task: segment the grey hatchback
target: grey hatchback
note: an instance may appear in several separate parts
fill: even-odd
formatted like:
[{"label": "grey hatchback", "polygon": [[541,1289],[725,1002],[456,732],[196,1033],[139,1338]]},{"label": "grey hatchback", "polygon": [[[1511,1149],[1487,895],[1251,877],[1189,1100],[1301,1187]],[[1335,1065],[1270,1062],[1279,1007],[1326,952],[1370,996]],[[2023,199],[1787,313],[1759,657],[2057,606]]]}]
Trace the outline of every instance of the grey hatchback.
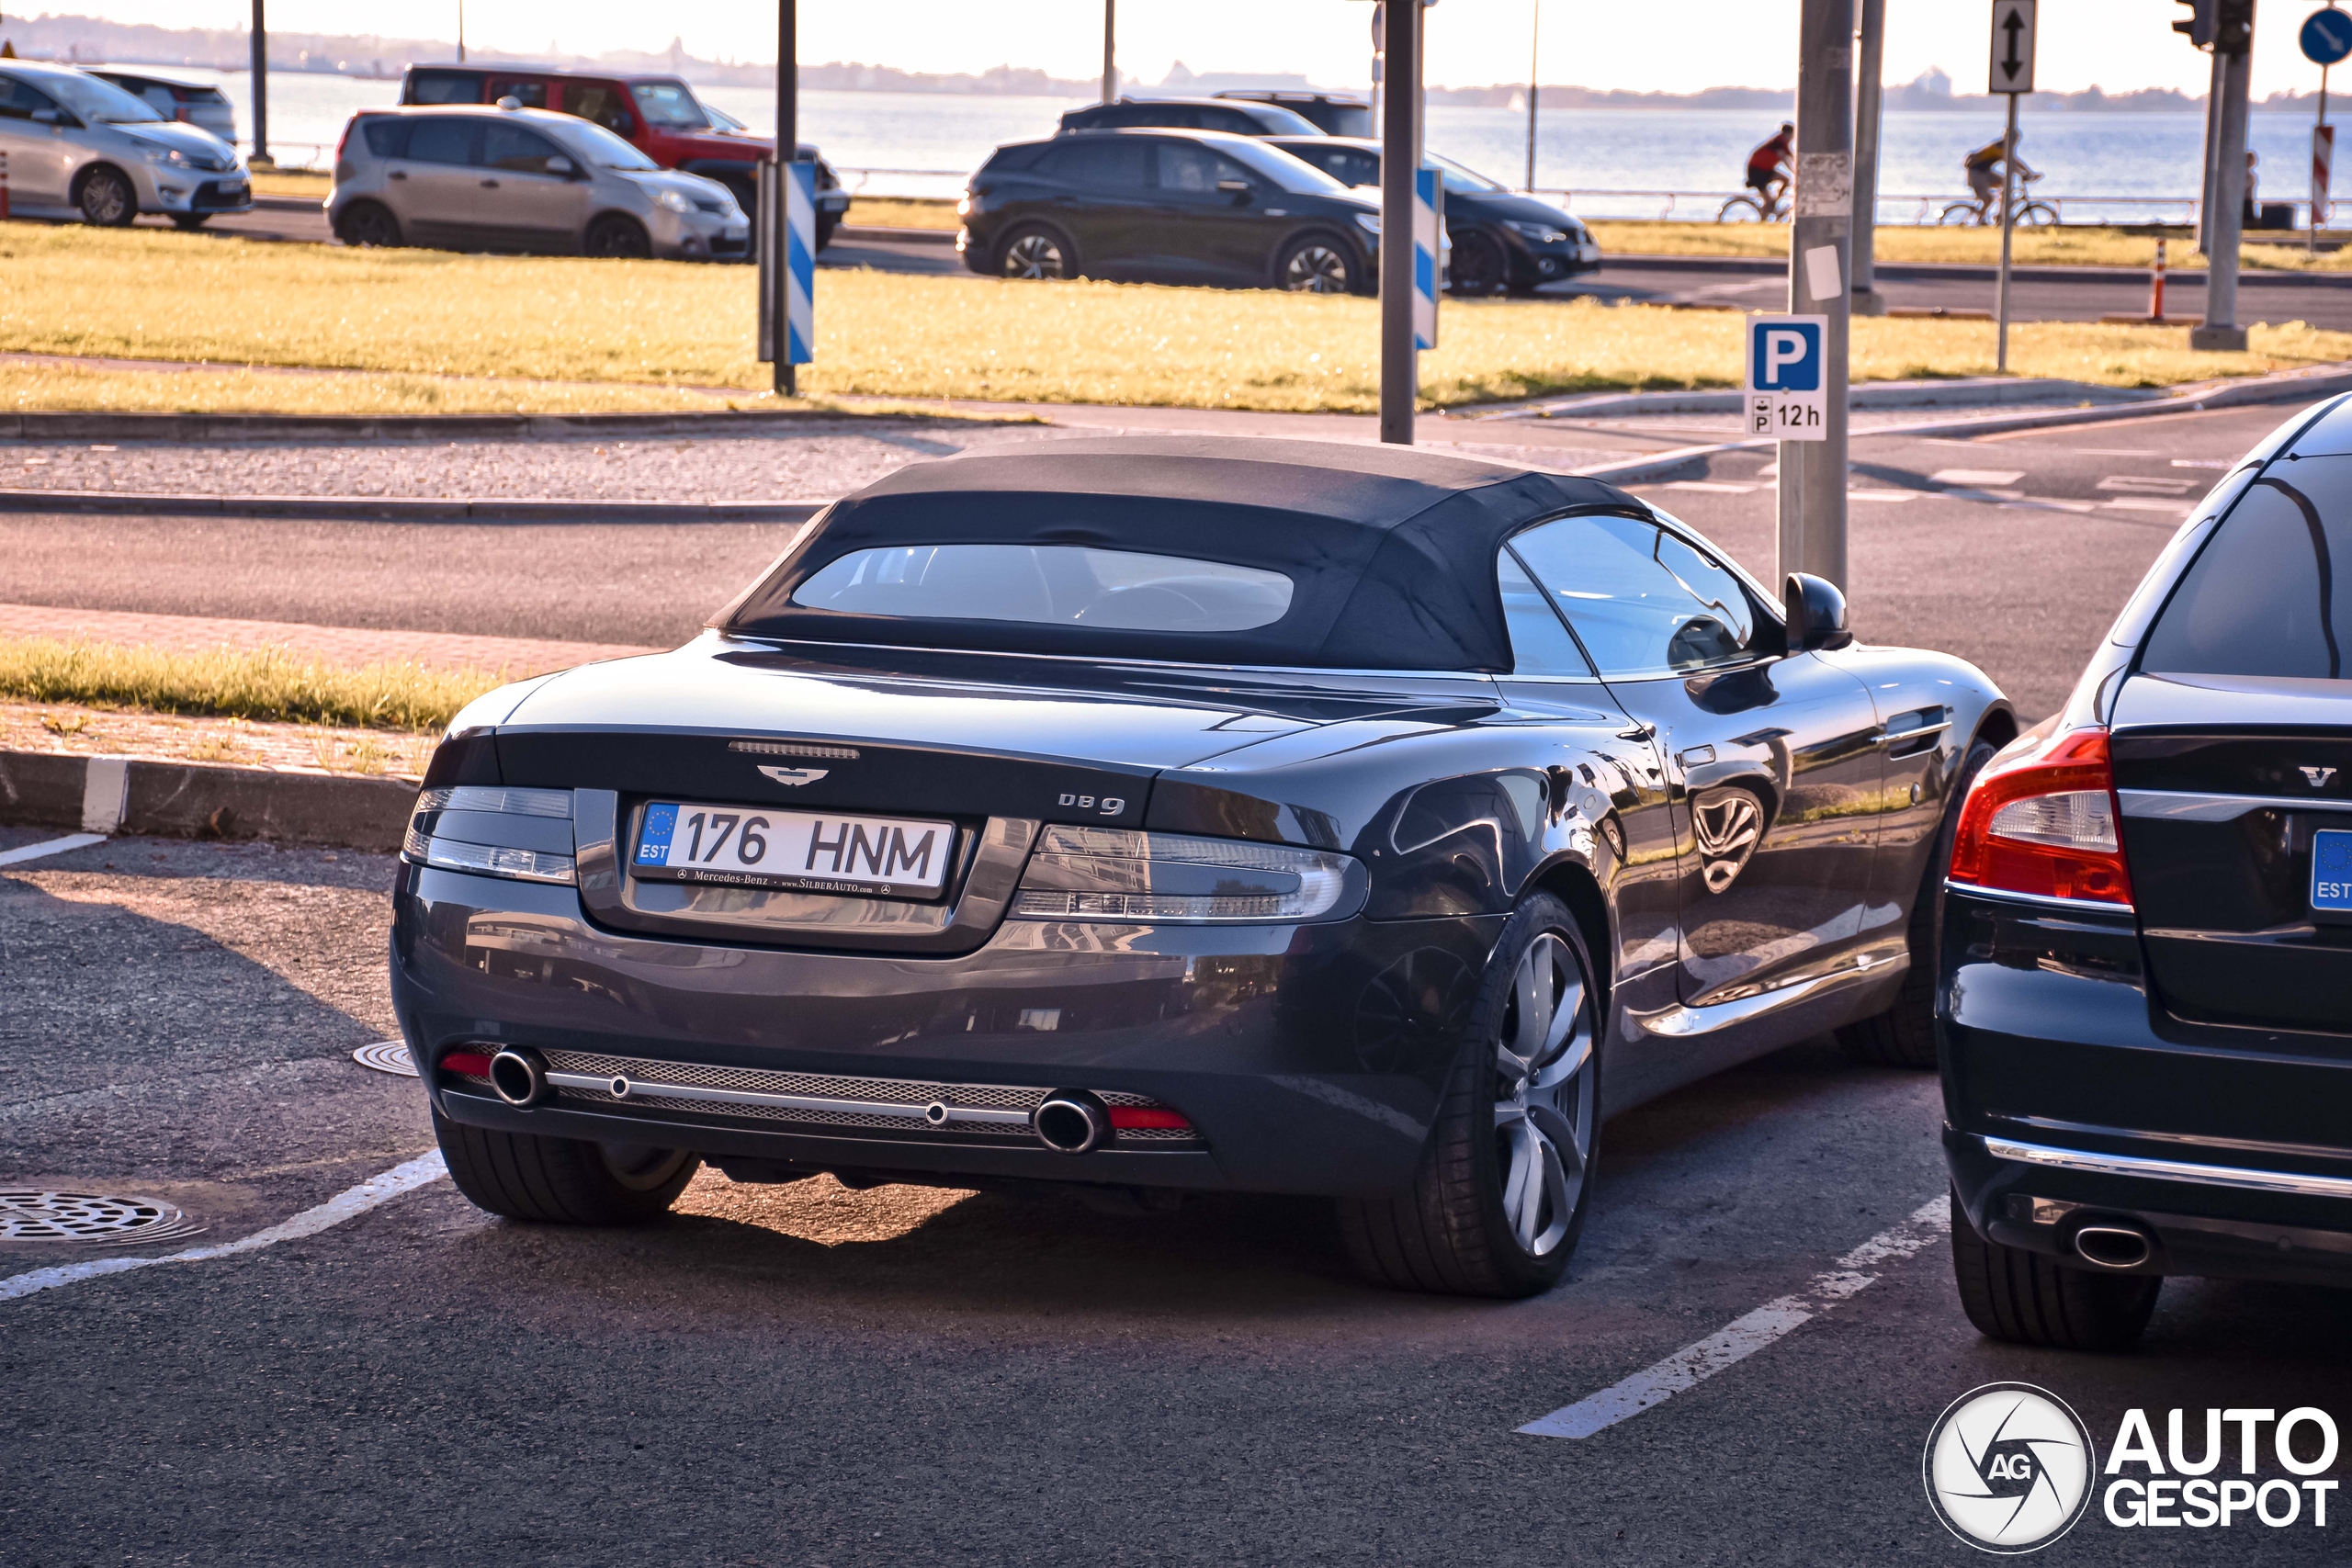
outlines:
[{"label": "grey hatchback", "polygon": [[662,169],[634,146],[596,124],[570,115],[507,107],[421,106],[362,111],[351,118],[336,152],[334,183],[325,207],[335,234],[346,243],[684,259],[745,259],[749,254],[749,221],[726,186],[700,175]]}]

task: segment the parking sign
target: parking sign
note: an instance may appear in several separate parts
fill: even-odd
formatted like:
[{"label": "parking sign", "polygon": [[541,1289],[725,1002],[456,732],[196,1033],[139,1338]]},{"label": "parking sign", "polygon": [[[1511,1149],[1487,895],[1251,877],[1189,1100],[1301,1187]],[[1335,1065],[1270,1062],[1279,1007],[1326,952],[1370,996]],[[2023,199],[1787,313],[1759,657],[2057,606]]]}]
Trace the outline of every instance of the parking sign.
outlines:
[{"label": "parking sign", "polygon": [[1745,400],[1747,434],[1786,441],[1826,440],[1826,317],[1820,315],[1752,316],[1747,322]]}]

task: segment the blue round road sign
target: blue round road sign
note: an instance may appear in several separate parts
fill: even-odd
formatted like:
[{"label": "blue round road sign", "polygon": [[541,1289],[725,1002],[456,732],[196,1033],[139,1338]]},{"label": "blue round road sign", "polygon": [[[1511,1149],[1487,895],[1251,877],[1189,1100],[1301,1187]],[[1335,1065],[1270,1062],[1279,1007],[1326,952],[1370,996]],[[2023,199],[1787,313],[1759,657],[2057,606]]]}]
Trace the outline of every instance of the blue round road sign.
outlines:
[{"label": "blue round road sign", "polygon": [[2331,66],[2352,55],[2352,15],[2331,7],[2315,12],[2306,19],[2300,31],[2300,45],[2307,59],[2324,66]]}]

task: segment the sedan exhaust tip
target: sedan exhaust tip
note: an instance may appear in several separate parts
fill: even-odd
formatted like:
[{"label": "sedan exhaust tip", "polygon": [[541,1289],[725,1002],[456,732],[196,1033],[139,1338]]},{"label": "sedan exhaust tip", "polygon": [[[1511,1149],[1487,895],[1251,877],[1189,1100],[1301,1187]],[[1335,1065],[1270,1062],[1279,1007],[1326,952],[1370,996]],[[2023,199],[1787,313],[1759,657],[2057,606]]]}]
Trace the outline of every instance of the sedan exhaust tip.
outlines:
[{"label": "sedan exhaust tip", "polygon": [[511,1047],[500,1050],[491,1060],[488,1076],[494,1092],[509,1104],[526,1109],[546,1097],[548,1089],[544,1065],[536,1052]]},{"label": "sedan exhaust tip", "polygon": [[2074,1239],[2075,1251],[2085,1260],[2104,1269],[2129,1269],[2146,1264],[2154,1252],[2152,1240],[2144,1232],[2132,1227],[2112,1224],[2086,1224],[2076,1231]]},{"label": "sedan exhaust tip", "polygon": [[1056,1152],[1075,1156],[1088,1154],[1103,1144],[1112,1135],[1108,1113],[1090,1098],[1057,1090],[1038,1106],[1033,1115],[1033,1126],[1040,1140]]}]

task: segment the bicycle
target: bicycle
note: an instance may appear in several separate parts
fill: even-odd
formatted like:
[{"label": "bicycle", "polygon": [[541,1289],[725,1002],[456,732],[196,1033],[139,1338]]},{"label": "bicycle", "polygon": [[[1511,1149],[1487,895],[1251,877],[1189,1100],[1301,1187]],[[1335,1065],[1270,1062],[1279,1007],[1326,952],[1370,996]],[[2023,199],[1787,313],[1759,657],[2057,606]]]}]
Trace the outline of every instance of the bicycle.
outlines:
[{"label": "bicycle", "polygon": [[[1998,222],[1999,199],[1997,193],[1981,201],[1964,198],[1947,205],[1937,219],[1939,225],[1963,225],[1992,226]],[[2051,203],[2032,197],[2021,189],[2019,195],[2024,197],[2016,208],[2015,222],[2018,227],[2038,228],[2060,223],[2059,212]],[[2018,176],[2021,188],[2041,177],[2039,172],[2025,172]]]},{"label": "bicycle", "polygon": [[1721,205],[1715,220],[1719,223],[1735,222],[1781,222],[1787,215],[1783,202],[1788,182],[1775,181],[1770,192],[1762,197],[1746,192],[1733,197]]}]

